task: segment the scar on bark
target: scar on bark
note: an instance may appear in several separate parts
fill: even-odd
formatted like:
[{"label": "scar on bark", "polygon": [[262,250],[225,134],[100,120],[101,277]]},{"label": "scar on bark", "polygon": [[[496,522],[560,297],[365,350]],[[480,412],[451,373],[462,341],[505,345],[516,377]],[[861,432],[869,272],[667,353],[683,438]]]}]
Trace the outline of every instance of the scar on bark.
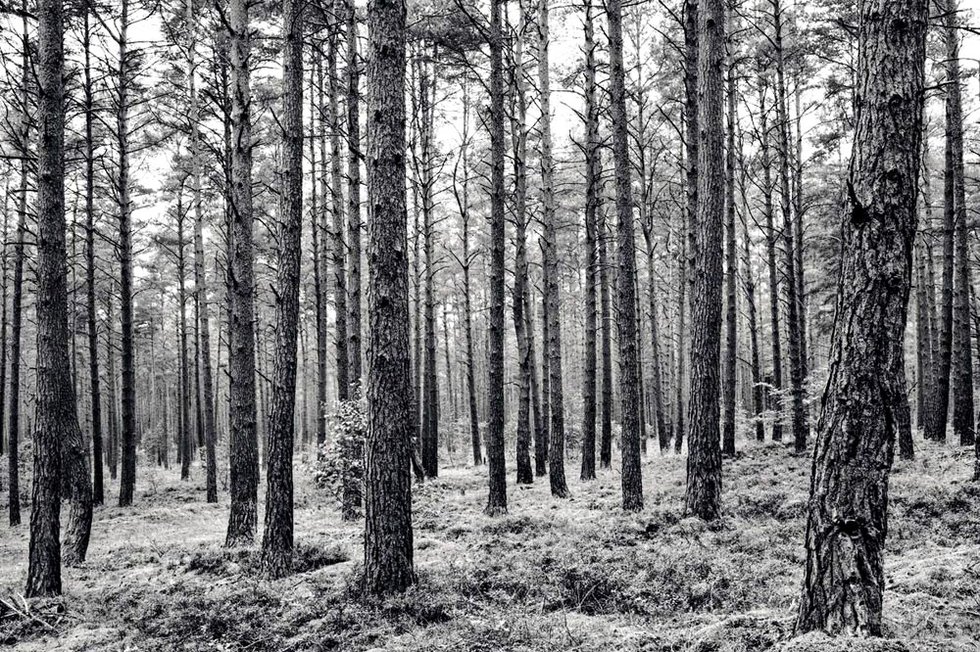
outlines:
[{"label": "scar on bark", "polygon": [[852,182],[848,179],[847,186],[849,200],[852,206],[851,217],[852,224],[859,225],[863,225],[870,221],[870,216],[867,210],[857,197]]}]

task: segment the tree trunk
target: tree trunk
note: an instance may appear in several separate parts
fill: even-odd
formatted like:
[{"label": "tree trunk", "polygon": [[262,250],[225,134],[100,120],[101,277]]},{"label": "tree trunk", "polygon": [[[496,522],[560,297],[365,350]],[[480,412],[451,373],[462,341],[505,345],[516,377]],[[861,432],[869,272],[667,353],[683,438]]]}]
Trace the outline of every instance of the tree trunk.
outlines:
[{"label": "tree trunk", "polygon": [[366,513],[364,570],[365,588],[375,594],[403,591],[414,582],[410,463],[411,446],[417,427],[411,376],[411,350],[409,341],[407,215],[405,196],[405,65],[406,3],[371,0],[368,5],[369,52],[367,57],[368,101],[367,116],[371,116],[367,163],[368,199],[371,204],[368,248],[369,274],[368,297],[368,428],[366,452]]},{"label": "tree trunk", "polygon": [[945,66],[946,74],[945,97],[946,147],[946,168],[945,173],[947,192],[945,210],[953,213],[954,241],[954,260],[952,368],[952,417],[953,433],[961,446],[973,446],[975,440],[972,361],[970,337],[970,305],[969,301],[970,273],[967,214],[964,183],[963,122],[960,78],[957,0],[939,0],[943,10],[943,21],[946,49]]},{"label": "tree trunk", "polygon": [[782,441],[782,417],[781,412],[782,402],[780,394],[783,388],[782,375],[782,356],[779,299],[779,272],[776,257],[777,232],[775,228],[773,199],[772,162],[769,145],[770,143],[768,114],[765,104],[767,84],[765,75],[760,77],[760,97],[761,131],[759,136],[763,173],[763,209],[764,215],[768,269],[772,360],[772,374],[770,388],[772,395],[772,408],[775,413],[772,429],[772,440],[776,442]]},{"label": "tree trunk", "polygon": [[322,108],[324,101],[324,81],[321,48],[314,48],[314,56],[312,66],[315,70],[316,76],[317,106],[312,106],[313,94],[311,89],[311,114],[318,117],[319,132],[311,129],[311,225],[313,256],[317,361],[317,408],[316,435],[318,448],[326,443],[327,399],[327,310],[328,246],[326,240],[327,231],[324,226],[326,221],[326,195],[322,197],[324,205],[318,208],[319,193],[317,181],[319,177],[314,148],[314,141],[319,145],[320,164],[324,170],[326,166],[324,145],[325,135],[325,118]]},{"label": "tree trunk", "polygon": [[640,511],[643,506],[642,480],[640,462],[640,421],[642,417],[639,390],[639,371],[637,349],[637,328],[635,274],[635,242],[632,210],[633,206],[629,159],[629,151],[622,27],[622,0],[612,0],[607,3],[610,73],[610,105],[613,128],[612,138],[616,185],[618,278],[617,276],[617,302],[619,321],[620,376],[622,473],[622,503],[624,511]]},{"label": "tree trunk", "polygon": [[585,249],[585,352],[583,382],[583,408],[581,480],[595,480],[597,387],[596,375],[597,365],[596,335],[597,331],[597,301],[596,284],[598,268],[597,229],[597,213],[599,209],[599,191],[600,143],[598,131],[599,113],[596,78],[596,45],[594,37],[592,0],[586,0],[584,26],[585,80],[585,168],[586,180],[584,245]]},{"label": "tree trunk", "polygon": [[[86,259],[86,310],[91,401],[91,427],[93,450],[93,501],[97,506],[104,503],[103,452],[103,442],[101,408],[101,392],[99,371],[98,336],[96,305],[95,258],[95,191],[94,182],[95,178],[94,129],[94,107],[91,62],[91,32],[89,7],[85,8],[84,15],[83,40],[84,62],[85,161],[85,203],[86,225],[85,243]],[[3,383],[6,364],[5,351],[0,362],[0,387]],[[4,333],[0,339],[6,342],[6,296],[4,296]],[[3,421],[2,395],[0,396],[0,425]],[[6,274],[4,270],[4,289],[6,289]]]},{"label": "tree trunk", "polygon": [[118,64],[116,129],[118,166],[116,183],[119,220],[120,301],[121,327],[121,370],[122,380],[121,391],[122,417],[121,429],[122,457],[119,499],[119,506],[129,506],[133,503],[136,478],[136,387],[134,349],[132,253],[132,228],[129,186],[129,124],[128,120],[129,100],[130,67],[127,36],[129,0],[122,0],[121,6]]},{"label": "tree trunk", "polygon": [[272,408],[267,459],[267,480],[265,520],[262,544],[262,569],[269,578],[282,578],[291,571],[293,548],[293,461],[297,368],[297,344],[299,317],[300,261],[302,240],[303,176],[303,37],[304,16],[302,0],[283,0],[283,105],[281,117],[283,152],[281,213],[278,238],[277,295]]},{"label": "tree trunk", "polygon": [[[612,416],[613,406],[612,383],[612,332],[613,322],[611,306],[611,288],[607,245],[609,236],[606,211],[597,204],[597,233],[601,336],[600,342],[602,367],[600,441],[600,468],[611,468],[612,446]],[[597,162],[597,178],[601,185],[601,158]]]},{"label": "tree trunk", "polygon": [[907,406],[904,383],[903,335],[906,325],[912,250],[916,228],[916,202],[928,4],[925,0],[869,0],[861,2],[855,136],[842,219],[842,264],[830,358],[830,373],[821,404],[811,486],[806,539],[807,559],[797,627],[800,631],[821,630],[833,634],[879,636],[882,632],[883,552],[887,523],[887,497],[895,431]]},{"label": "tree trunk", "polygon": [[698,135],[697,240],[692,301],[690,426],[687,477],[686,510],[699,518],[713,520],[719,516],[721,492],[721,452],[719,446],[719,393],[722,284],[722,246],[724,199],[724,170],[715,163],[723,158],[723,68],[725,56],[725,12],[722,0],[707,0],[698,7]]},{"label": "tree trunk", "polygon": [[421,151],[419,175],[420,181],[420,195],[423,221],[424,293],[423,320],[424,324],[423,343],[424,348],[422,378],[422,464],[427,477],[433,478],[438,476],[439,417],[438,394],[434,285],[435,281],[434,238],[433,172],[434,108],[432,104],[436,85],[434,63],[432,69],[432,78],[430,83],[428,62],[423,59],[419,64],[419,101]]},{"label": "tree trunk", "polygon": [[258,447],[256,427],[255,356],[255,314],[253,300],[255,289],[253,264],[252,159],[249,55],[250,47],[249,4],[244,0],[230,0],[228,8],[229,60],[231,71],[231,218],[228,261],[229,287],[229,411],[230,415],[229,464],[231,502],[226,541],[228,547],[252,544],[257,523]]},{"label": "tree trunk", "polygon": [[796,277],[803,271],[796,268],[797,260],[795,255],[794,220],[792,215],[790,181],[789,120],[784,69],[784,52],[782,42],[783,16],[782,0],[771,0],[775,34],[773,38],[777,77],[775,88],[775,100],[777,116],[780,197],[783,220],[783,236],[785,259],[785,286],[787,301],[787,324],[790,365],[790,382],[792,398],[792,428],[795,452],[801,454],[806,450],[808,430],[804,401],[804,386],[805,378],[800,307]]},{"label": "tree trunk", "polygon": [[[727,267],[725,273],[725,331],[726,335],[723,391],[723,417],[722,454],[731,457],[735,456],[736,402],[737,329],[736,281],[738,266],[736,255],[735,210],[735,141],[737,80],[734,48],[735,44],[730,33],[727,45],[728,52],[726,65],[727,79],[726,106],[727,120],[725,156],[726,161],[725,176],[725,259]],[[728,30],[733,30],[734,21],[729,10],[726,17]]]},{"label": "tree trunk", "polygon": [[63,31],[63,9],[61,0],[40,0],[38,4],[38,47],[35,68],[39,87],[38,200],[37,320],[38,326],[37,389],[38,410],[34,441],[34,478],[31,515],[28,574],[25,596],[30,598],[59,595],[61,591],[61,555],[59,539],[59,517],[62,487],[63,442],[77,426],[74,395],[70,382],[68,339],[64,195]]},{"label": "tree trunk", "polygon": [[504,178],[504,132],[503,35],[501,21],[501,0],[490,0],[491,23],[490,32],[490,78],[491,112],[490,118],[491,152],[490,288],[488,382],[489,413],[488,417],[487,454],[489,462],[489,494],[486,512],[491,515],[506,513],[507,508],[504,427],[504,342],[505,278],[504,249],[505,245]]},{"label": "tree trunk", "polygon": [[[345,72],[346,92],[348,168],[347,181],[348,188],[347,231],[348,268],[347,293],[348,381],[351,388],[360,388],[362,375],[361,360],[361,201],[360,191],[361,181],[360,171],[361,159],[359,69],[357,39],[358,33],[354,0],[347,0],[345,5],[347,58]],[[352,391],[354,397],[362,395],[362,390]]]},{"label": "tree trunk", "polygon": [[529,484],[533,482],[530,454],[531,437],[530,424],[531,369],[533,362],[529,355],[528,322],[524,312],[528,307],[525,302],[528,271],[526,235],[529,218],[526,208],[527,188],[526,149],[526,114],[525,67],[523,61],[523,46],[526,21],[524,13],[523,2],[519,2],[516,30],[511,57],[511,131],[514,181],[513,216],[515,227],[515,255],[512,306],[519,361],[518,403],[516,439],[517,484]]},{"label": "tree trunk", "polygon": [[190,429],[190,380],[188,354],[188,328],[186,310],[187,299],[186,284],[185,229],[186,214],[183,207],[183,183],[178,192],[176,209],[177,235],[176,249],[178,284],[178,303],[179,375],[179,440],[181,460],[180,480],[187,480],[190,476],[190,464],[193,456]]}]

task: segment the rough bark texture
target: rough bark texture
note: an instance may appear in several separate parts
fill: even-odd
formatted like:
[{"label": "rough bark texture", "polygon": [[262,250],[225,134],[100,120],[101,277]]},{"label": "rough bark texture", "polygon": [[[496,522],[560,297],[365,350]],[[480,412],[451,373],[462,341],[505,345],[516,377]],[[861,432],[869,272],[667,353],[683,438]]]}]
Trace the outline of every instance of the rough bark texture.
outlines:
[{"label": "rough bark texture", "polygon": [[832,634],[880,635],[882,630],[883,552],[887,523],[888,480],[895,436],[904,406],[903,335],[906,324],[912,253],[916,228],[916,201],[928,2],[924,0],[865,0],[860,6],[855,138],[847,183],[847,197],[842,208],[842,264],[830,360],[830,374],[823,397],[814,458],[806,537],[807,560],[797,626],[800,631],[824,630]]},{"label": "rough bark texture", "polygon": [[607,5],[610,71],[610,105],[613,127],[612,135],[616,182],[618,276],[617,281],[617,292],[619,321],[620,391],[622,418],[622,486],[623,508],[627,511],[640,511],[643,506],[642,480],[640,462],[640,430],[641,408],[639,392],[639,368],[637,350],[637,327],[635,275],[635,247],[632,193],[630,175],[625,76],[623,57],[622,4],[620,0],[611,0]]},{"label": "rough bark texture", "polygon": [[[613,320],[611,306],[611,288],[608,251],[609,230],[607,226],[607,215],[600,205],[597,209],[597,229],[598,263],[601,331],[600,338],[601,374],[600,454],[600,468],[610,468],[612,456],[612,414],[613,410],[612,339]],[[597,173],[601,179],[601,161],[599,161]]]},{"label": "rough bark texture", "polygon": [[505,275],[504,254],[505,243],[504,184],[504,92],[502,54],[503,50],[503,35],[501,21],[501,0],[491,0],[490,5],[490,81],[491,109],[490,116],[491,162],[490,277],[490,298],[488,348],[488,396],[489,400],[487,442],[487,454],[489,465],[489,493],[486,511],[492,515],[505,513],[507,509],[504,427],[504,343]]},{"label": "rough bark texture", "polygon": [[721,492],[721,454],[719,442],[719,407],[723,222],[724,206],[724,170],[716,164],[723,156],[724,127],[723,69],[725,57],[725,29],[724,4],[719,0],[709,0],[698,4],[698,142],[697,240],[692,301],[691,356],[691,393],[689,407],[689,454],[687,464],[686,508],[688,512],[708,521],[719,516]]},{"label": "rough bark texture", "polygon": [[38,194],[37,301],[38,338],[37,361],[37,391],[38,409],[34,435],[34,483],[32,492],[28,576],[25,594],[28,598],[61,594],[59,519],[62,484],[63,442],[78,427],[75,415],[75,399],[71,382],[68,344],[66,259],[64,206],[63,9],[61,0],[39,0],[38,5],[38,58],[35,64],[39,90]]},{"label": "rough bark texture", "polygon": [[299,314],[300,257],[302,239],[303,173],[303,32],[304,19],[302,0],[284,0],[282,4],[283,38],[283,108],[281,117],[283,149],[281,212],[278,239],[278,258],[276,304],[275,355],[273,365],[273,390],[267,458],[267,482],[264,529],[262,545],[262,569],[269,578],[279,578],[288,574],[292,566],[293,544],[293,460],[297,367],[297,345]]},{"label": "rough bark texture", "polygon": [[229,32],[229,58],[231,73],[231,218],[228,262],[229,321],[229,375],[230,453],[229,468],[231,501],[226,546],[248,545],[254,540],[257,521],[258,449],[256,426],[254,292],[255,287],[253,265],[252,157],[250,105],[250,51],[249,8],[246,0],[230,0],[228,10]]},{"label": "rough bark texture", "polygon": [[761,120],[760,145],[763,173],[763,211],[764,215],[769,289],[770,335],[772,362],[771,390],[772,394],[772,408],[776,413],[771,432],[772,441],[782,441],[781,405],[782,401],[779,393],[783,388],[782,373],[783,362],[782,356],[779,298],[779,273],[776,256],[776,246],[778,234],[775,227],[773,199],[772,162],[770,151],[770,141],[768,115],[765,105],[766,95],[765,76],[760,81],[760,106]]},{"label": "rough bark texture", "polygon": [[405,53],[406,7],[404,0],[371,0],[368,5],[369,52],[367,57],[368,103],[368,200],[371,205],[368,242],[368,264],[371,271],[368,284],[369,356],[367,389],[368,417],[366,459],[365,589],[374,594],[402,591],[414,582],[411,485],[410,470],[411,445],[417,426],[411,375],[411,350],[409,336],[407,214],[405,196]]},{"label": "rough bark texture", "polygon": [[331,253],[334,278],[333,287],[334,291],[336,376],[338,401],[346,401],[349,396],[349,364],[347,310],[346,248],[344,202],[342,187],[341,145],[340,84],[341,78],[338,72],[338,52],[340,45],[341,32],[338,9],[342,0],[333,0],[330,15],[327,54],[327,68],[329,103],[328,110],[330,133],[330,179]]},{"label": "rough bark texture", "polygon": [[419,78],[419,113],[421,149],[418,165],[422,219],[422,229],[424,268],[423,295],[423,315],[422,398],[422,463],[426,476],[432,478],[438,476],[439,419],[438,390],[434,284],[436,271],[433,191],[434,178],[433,171],[434,118],[435,66],[431,67],[432,79],[430,80],[430,64],[424,59],[418,62]]}]

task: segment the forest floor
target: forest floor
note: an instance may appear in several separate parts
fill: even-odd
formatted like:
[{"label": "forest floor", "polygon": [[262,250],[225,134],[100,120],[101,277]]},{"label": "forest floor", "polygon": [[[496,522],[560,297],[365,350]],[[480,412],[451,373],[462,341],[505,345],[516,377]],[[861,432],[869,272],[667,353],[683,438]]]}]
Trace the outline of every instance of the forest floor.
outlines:
[{"label": "forest floor", "polygon": [[749,445],[724,469],[724,518],[710,525],[682,516],[685,458],[652,454],[644,463],[645,509],[636,516],[620,510],[620,478],[617,470],[602,470],[596,482],[578,482],[578,461],[568,461],[572,498],[552,499],[545,477],[526,487],[516,487],[509,472],[509,515],[493,519],[484,515],[486,468],[443,468],[439,479],[416,486],[414,514],[418,585],[405,594],[381,602],[361,597],[357,589],[362,535],[361,523],[342,523],[334,499],[312,485],[308,471],[297,469],[296,539],[300,547],[297,574],[276,582],[255,576],[256,551],[223,549],[228,493],[218,505],[206,505],[201,481],[179,482],[176,470],[140,469],[136,508],[98,508],[88,560],[82,568],[65,569],[63,598],[25,603],[21,595],[26,574],[27,527],[0,530],[0,645],[17,650],[235,650],[600,651],[620,650],[718,652],[779,650],[808,651],[980,651],[980,486],[969,482],[971,451],[919,442],[915,462],[896,461],[892,484],[886,564],[886,640],[870,644],[811,636],[790,641],[803,564],[804,511],[811,462],[777,445]]}]

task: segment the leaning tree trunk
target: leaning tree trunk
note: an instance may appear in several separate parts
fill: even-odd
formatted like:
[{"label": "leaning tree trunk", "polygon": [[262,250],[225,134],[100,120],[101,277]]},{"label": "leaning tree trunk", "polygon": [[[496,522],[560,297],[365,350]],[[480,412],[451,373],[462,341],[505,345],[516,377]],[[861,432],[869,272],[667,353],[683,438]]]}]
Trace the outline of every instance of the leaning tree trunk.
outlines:
[{"label": "leaning tree trunk", "polygon": [[291,572],[293,549],[293,475],[292,462],[295,434],[296,371],[299,316],[300,257],[302,241],[303,175],[303,31],[304,20],[302,0],[283,0],[283,108],[281,117],[283,149],[281,216],[279,223],[275,344],[272,407],[267,457],[267,481],[265,523],[262,544],[262,569],[269,578],[280,578]]},{"label": "leaning tree trunk", "polygon": [[368,287],[368,431],[366,444],[364,578],[366,591],[377,594],[404,590],[414,582],[410,463],[412,443],[417,427],[411,371],[411,349],[409,340],[407,214],[405,196],[405,61],[406,3],[371,0],[368,4],[369,49],[367,58],[368,116],[372,116],[367,161],[368,200],[372,208],[368,239],[369,282]]},{"label": "leaning tree trunk", "polygon": [[490,78],[491,112],[490,118],[491,158],[490,283],[488,390],[489,406],[487,440],[487,455],[489,463],[489,493],[486,511],[491,515],[506,513],[507,508],[504,427],[504,342],[505,278],[504,250],[505,244],[504,178],[504,94],[502,53],[503,49],[503,35],[501,21],[501,0],[490,0],[491,23],[490,36]]},{"label": "leaning tree trunk", "polygon": [[226,542],[228,547],[252,544],[257,524],[258,446],[256,427],[254,296],[253,246],[252,166],[249,64],[250,37],[249,28],[249,6],[246,0],[230,0],[228,10],[229,33],[229,59],[231,71],[231,222],[228,248],[229,302],[229,366],[230,460],[229,465],[231,502]]},{"label": "leaning tree trunk", "polygon": [[927,0],[866,0],[860,4],[856,127],[842,220],[842,262],[828,377],[818,424],[807,524],[805,577],[796,629],[878,637],[882,633],[883,551],[887,526],[887,496],[896,430],[907,409],[904,378],[903,334],[906,326],[912,255],[916,229],[916,203],[924,82],[925,39],[928,16]]},{"label": "leaning tree trunk", "polygon": [[687,465],[686,508],[688,512],[705,520],[717,518],[720,513],[721,485],[721,452],[719,446],[719,408],[722,266],[722,244],[724,201],[724,170],[715,163],[723,157],[723,67],[725,56],[724,3],[720,0],[707,0],[698,7],[698,137],[697,238],[694,287],[692,296],[691,361],[691,392],[689,408],[689,453]]},{"label": "leaning tree trunk", "polygon": [[622,27],[622,4],[620,0],[611,0],[607,5],[610,70],[610,104],[613,127],[613,152],[616,181],[618,275],[617,280],[617,302],[619,318],[620,390],[622,418],[622,488],[623,510],[638,511],[643,507],[642,479],[640,464],[640,428],[641,408],[639,392],[639,371],[637,349],[637,327],[635,275],[635,247],[632,192],[630,178],[629,151]]}]

